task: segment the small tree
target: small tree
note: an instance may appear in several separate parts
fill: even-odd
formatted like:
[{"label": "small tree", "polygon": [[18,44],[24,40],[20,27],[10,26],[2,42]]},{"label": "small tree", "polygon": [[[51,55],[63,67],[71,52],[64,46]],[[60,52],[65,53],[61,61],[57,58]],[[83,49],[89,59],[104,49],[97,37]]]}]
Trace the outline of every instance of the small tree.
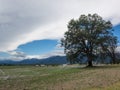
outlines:
[{"label": "small tree", "polygon": [[116,63],[119,64],[120,62],[120,52],[118,50],[116,53]]},{"label": "small tree", "polygon": [[[88,60],[88,66],[93,66],[92,63],[92,62],[95,58],[99,52],[100,50],[98,49],[103,49],[102,51],[105,51],[108,47],[108,43],[107,41],[110,35],[111,37],[112,33],[112,25],[110,21],[106,21],[102,19],[103,18],[96,14],[91,15],[91,14],[86,15],[88,16],[84,15],[81,15],[79,19],[77,20],[72,19],[68,24],[68,31],[65,32],[64,36],[65,37],[61,39],[62,45],[64,48],[64,50],[67,56],[72,58],[69,58],[73,60],[74,60],[80,56],[78,55],[86,56]],[[105,48],[102,48],[103,47]]]},{"label": "small tree", "polygon": [[107,41],[109,45],[106,51],[106,53],[111,59],[113,64],[116,64],[116,53],[115,55],[116,52],[115,51],[117,47],[117,37],[113,36],[110,36]]}]

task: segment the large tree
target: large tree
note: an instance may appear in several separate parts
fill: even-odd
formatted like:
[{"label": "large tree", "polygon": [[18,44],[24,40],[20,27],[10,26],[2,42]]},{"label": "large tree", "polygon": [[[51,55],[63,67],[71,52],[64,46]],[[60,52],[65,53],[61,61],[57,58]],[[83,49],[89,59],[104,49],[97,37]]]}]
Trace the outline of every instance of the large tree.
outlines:
[{"label": "large tree", "polygon": [[112,25],[110,21],[106,21],[102,19],[103,18],[96,14],[90,15],[92,14],[87,14],[89,15],[82,15],[76,20],[72,19],[68,24],[68,31],[65,32],[64,36],[65,37],[61,39],[62,43],[62,45],[65,49],[64,50],[67,56],[70,61],[73,61],[81,55],[82,56],[86,56],[88,60],[87,59],[88,63],[88,66],[93,66],[92,63],[92,62],[101,51],[103,52],[107,52],[105,51],[109,46],[109,45],[108,41],[107,41],[109,37],[112,37]]}]

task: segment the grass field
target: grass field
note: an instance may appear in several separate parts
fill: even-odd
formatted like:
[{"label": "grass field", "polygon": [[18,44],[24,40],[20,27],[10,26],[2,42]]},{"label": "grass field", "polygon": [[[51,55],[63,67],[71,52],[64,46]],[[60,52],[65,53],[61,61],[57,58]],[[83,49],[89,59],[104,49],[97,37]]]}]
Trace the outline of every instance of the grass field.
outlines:
[{"label": "grass field", "polygon": [[0,90],[120,90],[120,65],[113,65],[99,66],[92,68],[82,68],[78,65],[74,65],[70,66],[64,66],[66,67],[60,66],[53,66],[55,67],[50,66],[46,67],[26,66],[0,66]]}]

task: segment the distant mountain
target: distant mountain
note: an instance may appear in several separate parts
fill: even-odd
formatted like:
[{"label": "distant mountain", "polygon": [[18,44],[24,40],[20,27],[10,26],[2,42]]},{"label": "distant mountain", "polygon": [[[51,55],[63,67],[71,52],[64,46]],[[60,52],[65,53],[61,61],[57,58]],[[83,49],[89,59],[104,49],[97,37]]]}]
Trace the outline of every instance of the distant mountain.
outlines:
[{"label": "distant mountain", "polygon": [[9,65],[7,64],[12,65],[17,64],[18,61],[6,60],[0,60],[0,65],[6,64]]},{"label": "distant mountain", "polygon": [[[64,64],[69,63],[66,58],[66,56],[52,56],[52,57],[41,59],[34,58],[30,59],[25,59],[20,61],[6,60],[0,60],[0,65],[29,65],[44,64]],[[102,60],[99,58],[94,61],[94,63],[110,63],[111,61],[112,60],[108,57],[104,60]],[[81,59],[79,63],[87,63],[87,58],[85,57],[82,59]],[[120,53],[116,53],[117,56],[115,57],[119,59],[117,60],[120,60]]]},{"label": "distant mountain", "polygon": [[16,64],[22,65],[27,64],[25,65],[34,64],[32,65],[39,64],[66,64],[67,63],[66,56],[53,56],[48,58],[42,59],[38,59],[34,58],[30,59],[25,59],[20,61],[6,60],[2,60],[1,59],[0,64],[5,64],[14,65],[18,65]]}]

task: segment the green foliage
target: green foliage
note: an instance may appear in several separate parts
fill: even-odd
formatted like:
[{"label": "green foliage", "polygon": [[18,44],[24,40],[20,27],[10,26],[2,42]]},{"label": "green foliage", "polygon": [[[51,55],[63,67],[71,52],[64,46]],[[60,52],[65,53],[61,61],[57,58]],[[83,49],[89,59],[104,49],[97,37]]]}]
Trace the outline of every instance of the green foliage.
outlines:
[{"label": "green foliage", "polygon": [[106,50],[107,48],[108,50],[109,44],[111,42],[106,41],[111,37],[111,38],[113,37],[112,30],[112,25],[110,21],[106,21],[102,19],[103,18],[96,14],[91,15],[91,14],[86,15],[88,16],[84,15],[81,15],[78,20],[73,20],[75,19],[70,20],[70,22],[68,24],[68,31],[65,32],[64,36],[65,37],[61,39],[62,45],[65,49],[65,52],[69,60],[73,60],[73,61],[81,55],[83,56],[83,55],[87,57],[88,58],[88,62],[89,66],[92,66],[92,60],[94,60],[98,54],[102,53],[100,52],[105,52]]}]

